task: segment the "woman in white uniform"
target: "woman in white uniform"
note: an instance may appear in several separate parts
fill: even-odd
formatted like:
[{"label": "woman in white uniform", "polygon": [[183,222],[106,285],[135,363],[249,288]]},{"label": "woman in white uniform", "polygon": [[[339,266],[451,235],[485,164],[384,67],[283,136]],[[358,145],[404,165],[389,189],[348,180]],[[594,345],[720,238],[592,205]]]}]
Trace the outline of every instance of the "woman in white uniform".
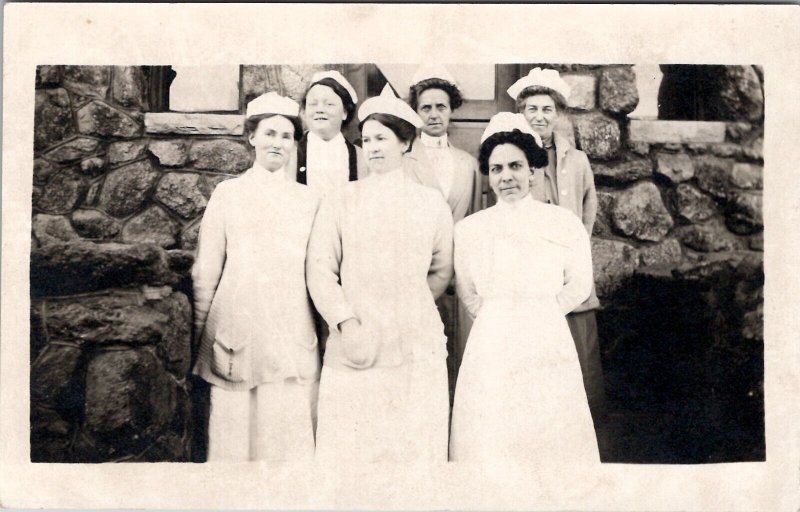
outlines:
[{"label": "woman in white uniform", "polygon": [[320,199],[311,189],[285,179],[285,166],[301,133],[298,104],[271,91],[248,103],[245,126],[247,139],[255,149],[254,165],[240,177],[220,183],[211,196],[201,223],[197,255],[192,271],[195,307],[195,337],[200,340],[200,349],[194,372],[211,384],[208,460],[292,462],[313,460],[315,411],[320,367],[311,308],[305,281],[306,249]]},{"label": "woman in white uniform", "polygon": [[589,296],[592,285],[592,268],[589,238],[578,217],[565,209],[533,200],[530,195],[531,172],[547,165],[546,151],[521,114],[501,113],[492,118],[482,138],[479,160],[481,171],[488,174],[490,186],[498,197],[498,204],[464,219],[455,227],[455,265],[458,294],[474,320],[457,382],[450,443],[451,461],[489,463],[500,461],[533,465],[552,472],[566,464],[600,462],[576,351],[564,316]]},{"label": "woman in white uniform", "polygon": [[447,462],[448,390],[446,362],[446,340],[435,302],[452,279],[452,215],[440,192],[416,183],[411,177],[413,162],[405,162],[403,156],[421,123],[419,117],[387,87],[380,96],[367,100],[358,111],[361,133],[370,172],[368,178],[347,184],[339,197],[324,199],[312,233],[307,266],[308,287],[315,305],[329,326],[330,335],[323,365],[318,409],[317,460],[324,464],[360,463],[443,463]]}]

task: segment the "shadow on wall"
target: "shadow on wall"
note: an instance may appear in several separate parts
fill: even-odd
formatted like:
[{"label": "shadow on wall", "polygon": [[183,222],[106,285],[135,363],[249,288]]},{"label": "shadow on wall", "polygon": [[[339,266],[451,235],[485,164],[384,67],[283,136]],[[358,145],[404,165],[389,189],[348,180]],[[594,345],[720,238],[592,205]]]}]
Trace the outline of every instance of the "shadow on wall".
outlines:
[{"label": "shadow on wall", "polygon": [[688,463],[765,461],[763,374],[763,264],[759,258],[739,253],[720,259],[671,270],[654,266],[637,272],[606,301],[610,305],[598,318],[610,412],[605,433],[609,441],[604,462]]}]

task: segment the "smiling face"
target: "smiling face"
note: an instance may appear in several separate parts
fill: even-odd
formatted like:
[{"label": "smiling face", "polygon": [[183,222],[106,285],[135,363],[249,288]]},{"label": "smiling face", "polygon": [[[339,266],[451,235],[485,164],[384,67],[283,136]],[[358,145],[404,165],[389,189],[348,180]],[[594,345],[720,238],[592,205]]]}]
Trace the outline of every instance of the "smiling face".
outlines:
[{"label": "smiling face", "polygon": [[558,117],[558,111],[555,102],[551,96],[547,94],[536,94],[525,99],[525,101],[522,113],[532,129],[538,133],[544,141],[549,141],[552,136],[554,124]]},{"label": "smiling face", "polygon": [[450,97],[444,90],[435,88],[430,88],[419,94],[418,101],[417,114],[422,118],[423,124],[422,131],[428,135],[437,137],[444,135],[447,131],[452,111],[450,105]]},{"label": "smiling face", "polygon": [[307,92],[304,111],[306,123],[310,130],[324,140],[330,140],[340,132],[343,121],[348,117],[342,99],[335,93],[333,89],[325,85],[316,84]]},{"label": "smiling face", "polygon": [[294,125],[288,118],[278,115],[261,120],[255,130],[248,138],[249,142],[255,149],[257,162],[269,171],[276,171],[285,165],[295,145],[294,135],[295,131]]},{"label": "smiling face", "polygon": [[531,168],[523,151],[514,144],[502,144],[495,147],[488,160],[488,173],[490,186],[500,200],[507,202],[514,202],[526,196],[530,189]]},{"label": "smiling face", "polygon": [[407,150],[409,144],[399,139],[393,130],[377,121],[369,119],[362,125],[362,145],[370,172],[379,173],[390,171],[401,166],[403,153]]}]

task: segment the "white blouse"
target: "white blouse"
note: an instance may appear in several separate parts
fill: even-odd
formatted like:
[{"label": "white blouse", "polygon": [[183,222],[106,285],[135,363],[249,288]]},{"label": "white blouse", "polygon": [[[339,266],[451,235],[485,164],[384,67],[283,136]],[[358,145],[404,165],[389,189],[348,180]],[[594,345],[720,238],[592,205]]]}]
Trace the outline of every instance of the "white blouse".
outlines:
[{"label": "white blouse", "polygon": [[452,152],[449,150],[447,134],[437,137],[431,136],[422,132],[419,139],[423,145],[435,174],[444,198],[448,198],[453,185],[455,169]]},{"label": "white blouse", "polygon": [[347,183],[340,196],[323,199],[312,234],[308,251],[307,275],[308,287],[315,306],[330,327],[331,334],[326,348],[325,365],[341,367],[339,323],[354,316],[360,320],[362,333],[367,333],[380,343],[375,366],[398,366],[413,357],[446,357],[443,328],[431,289],[443,291],[452,276],[452,218],[449,208],[439,192],[408,179],[403,168],[383,174],[371,174],[366,179]]},{"label": "white blouse", "polygon": [[[286,180],[283,171],[269,172],[257,163],[240,177],[219,184],[210,198],[201,223],[198,249],[192,272],[194,295],[196,333],[202,332],[200,354],[194,371],[209,382],[231,389],[245,389],[261,383],[296,377],[305,380],[318,379],[319,369],[315,330],[305,280],[306,249],[319,202],[317,194],[309,188]],[[231,347],[248,347],[252,355],[253,374],[246,382],[232,384],[214,374],[210,367],[212,346],[218,338]]]},{"label": "white blouse", "polygon": [[349,156],[344,136],[340,132],[328,142],[309,131],[307,145],[306,160],[307,184],[311,187],[317,189],[322,196],[338,192],[349,179]]},{"label": "white blouse", "polygon": [[474,319],[477,315],[484,300],[495,299],[516,299],[555,300],[565,316],[590,295],[593,278],[590,240],[579,218],[567,209],[535,201],[528,196],[513,203],[501,201],[492,207],[467,217],[455,226],[455,251],[454,260],[458,295]]}]

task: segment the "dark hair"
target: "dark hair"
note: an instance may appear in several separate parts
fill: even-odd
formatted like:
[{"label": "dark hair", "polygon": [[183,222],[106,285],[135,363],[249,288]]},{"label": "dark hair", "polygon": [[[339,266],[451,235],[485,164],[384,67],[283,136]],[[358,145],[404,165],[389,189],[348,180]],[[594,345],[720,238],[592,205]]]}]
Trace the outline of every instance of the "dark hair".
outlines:
[{"label": "dark hair", "polygon": [[380,113],[373,113],[368,116],[362,121],[359,124],[359,131],[363,131],[363,126],[366,121],[373,120],[378,122],[390,129],[403,143],[412,143],[416,136],[416,129],[412,124],[400,118],[390,114]]},{"label": "dark hair", "polygon": [[492,135],[485,140],[481,145],[479,151],[479,168],[482,174],[487,175],[489,166],[488,161],[493,151],[497,146],[505,144],[513,144],[525,153],[529,166],[537,168],[545,167],[548,163],[548,158],[547,151],[538,145],[534,137],[528,133],[524,133],[517,129],[510,132],[499,132]]},{"label": "dark hair", "polygon": [[246,138],[253,134],[262,120],[278,115],[287,119],[293,124],[294,130],[294,140],[299,141],[303,133],[301,121],[298,117],[279,114],[259,114],[246,118],[244,125],[244,134]]},{"label": "dark hair", "polygon": [[463,104],[463,98],[458,88],[449,82],[438,78],[431,78],[419,82],[411,86],[409,92],[409,104],[415,112],[418,106],[418,98],[423,92],[429,89],[440,89],[448,94],[451,110],[455,110]]},{"label": "dark hair", "polygon": [[529,97],[537,95],[547,95],[552,98],[559,112],[566,108],[566,100],[561,94],[552,89],[541,86],[530,86],[522,90],[518,95],[516,99],[516,108],[518,113],[522,112],[525,104],[525,100]]},{"label": "dark hair", "polygon": [[333,78],[325,77],[309,85],[304,94],[301,103],[305,111],[306,107],[307,95],[312,88],[317,85],[322,85],[330,88],[339,96],[342,101],[346,116],[343,125],[347,125],[352,119],[356,110],[356,106],[347,90]]}]

